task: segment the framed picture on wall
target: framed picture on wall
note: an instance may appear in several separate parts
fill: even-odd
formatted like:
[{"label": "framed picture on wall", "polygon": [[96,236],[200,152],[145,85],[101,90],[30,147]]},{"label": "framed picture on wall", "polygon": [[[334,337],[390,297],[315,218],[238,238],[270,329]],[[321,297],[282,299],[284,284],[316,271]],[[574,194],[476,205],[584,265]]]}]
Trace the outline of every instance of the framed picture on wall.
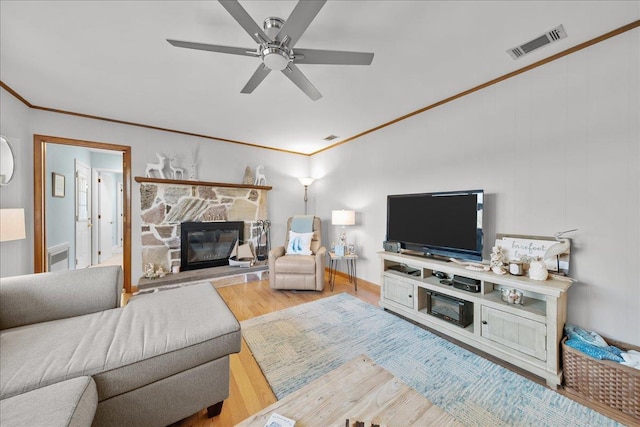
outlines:
[{"label": "framed picture on wall", "polygon": [[61,197],[61,198],[65,197],[65,176],[54,172],[52,174],[52,196],[55,197]]}]

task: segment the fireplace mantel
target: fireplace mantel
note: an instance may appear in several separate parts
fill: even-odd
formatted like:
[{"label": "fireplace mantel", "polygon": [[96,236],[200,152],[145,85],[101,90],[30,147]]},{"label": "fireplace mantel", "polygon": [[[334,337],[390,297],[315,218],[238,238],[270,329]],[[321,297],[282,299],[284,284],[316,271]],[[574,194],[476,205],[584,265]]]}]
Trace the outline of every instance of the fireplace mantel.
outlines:
[{"label": "fireplace mantel", "polygon": [[236,188],[241,188],[265,190],[271,190],[273,186],[261,186],[246,184],[224,183],[190,180],[184,180],[164,179],[158,178],[138,177],[134,177],[135,181],[139,183],[173,184],[184,185],[217,187]]}]

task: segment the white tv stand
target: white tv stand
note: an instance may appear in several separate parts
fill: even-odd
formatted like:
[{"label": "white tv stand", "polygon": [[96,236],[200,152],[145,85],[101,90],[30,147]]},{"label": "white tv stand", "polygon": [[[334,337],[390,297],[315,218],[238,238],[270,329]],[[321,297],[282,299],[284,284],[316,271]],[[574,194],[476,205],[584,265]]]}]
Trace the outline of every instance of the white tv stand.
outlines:
[{"label": "white tv stand", "polygon": [[[469,270],[458,264],[405,253],[378,252],[381,262],[381,291],[380,306],[519,367],[545,379],[548,386],[554,390],[561,384],[562,376],[559,361],[560,344],[566,319],[567,291],[572,282],[561,280],[536,281],[524,276],[498,275],[491,272]],[[465,328],[427,313],[427,291],[433,291],[473,303],[473,322]],[[434,276],[434,272],[442,272],[451,276],[455,275],[481,280],[481,289],[479,293],[473,293],[440,283],[440,279]],[[502,301],[502,288],[520,290],[524,295],[524,305],[515,305]],[[390,269],[400,264],[419,271],[413,275]]]}]

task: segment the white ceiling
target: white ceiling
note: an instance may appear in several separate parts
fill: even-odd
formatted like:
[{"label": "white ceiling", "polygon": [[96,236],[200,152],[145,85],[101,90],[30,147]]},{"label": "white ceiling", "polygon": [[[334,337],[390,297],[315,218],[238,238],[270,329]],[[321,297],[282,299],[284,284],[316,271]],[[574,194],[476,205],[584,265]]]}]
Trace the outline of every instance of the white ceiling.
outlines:
[{"label": "white ceiling", "polygon": [[[298,65],[301,70],[324,96],[314,103],[281,73],[272,72],[252,94],[239,93],[258,65],[260,59],[171,47],[166,38],[255,49],[254,41],[216,1],[0,1],[0,6],[0,80],[34,105],[309,154],[347,138],[640,19],[640,1],[347,1],[329,0],[300,39],[296,47],[373,52],[375,56],[371,66]],[[569,37],[515,61],[505,51],[528,41],[563,23]],[[265,17],[276,16],[287,19],[296,1],[239,1],[260,26]],[[333,133],[340,138],[329,143],[322,139]]]}]

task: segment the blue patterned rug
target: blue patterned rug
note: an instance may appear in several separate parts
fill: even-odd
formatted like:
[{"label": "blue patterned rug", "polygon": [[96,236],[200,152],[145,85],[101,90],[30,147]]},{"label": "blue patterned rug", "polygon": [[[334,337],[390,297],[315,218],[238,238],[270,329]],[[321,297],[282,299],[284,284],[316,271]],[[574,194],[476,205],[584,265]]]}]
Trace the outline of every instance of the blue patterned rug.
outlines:
[{"label": "blue patterned rug", "polygon": [[580,404],[393,315],[345,293],[268,314],[242,322],[242,333],[277,398],[282,398],[362,353],[402,380],[467,426],[619,426],[620,424]]}]

